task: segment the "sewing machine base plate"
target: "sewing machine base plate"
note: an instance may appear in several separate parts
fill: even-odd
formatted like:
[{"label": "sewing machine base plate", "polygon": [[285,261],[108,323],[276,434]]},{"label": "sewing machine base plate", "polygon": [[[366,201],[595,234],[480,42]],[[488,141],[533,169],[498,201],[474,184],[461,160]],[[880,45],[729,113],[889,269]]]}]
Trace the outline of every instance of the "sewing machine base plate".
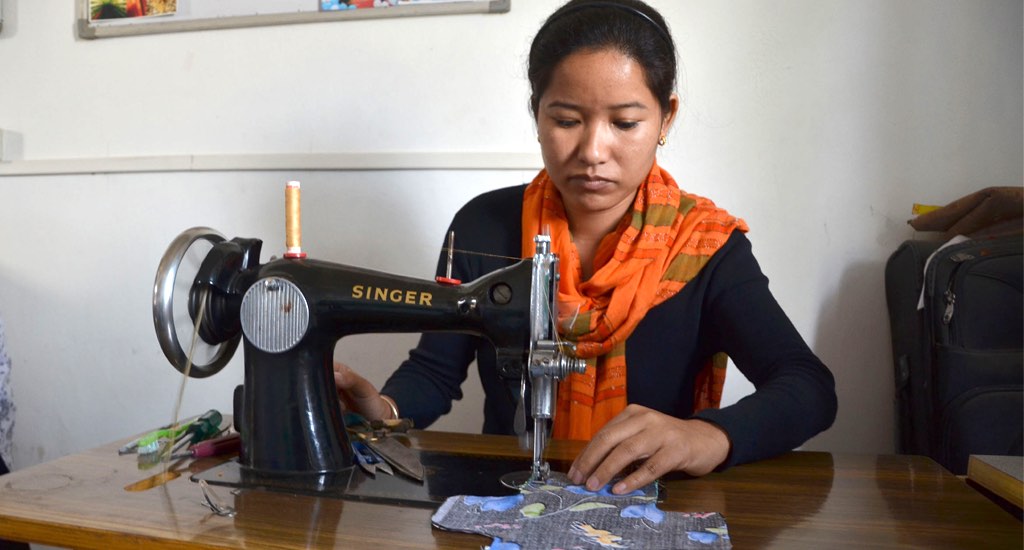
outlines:
[{"label": "sewing machine base plate", "polygon": [[[208,484],[245,489],[259,489],[372,502],[433,508],[450,496],[459,495],[488,495],[493,496],[513,494],[514,490],[502,485],[499,480],[504,474],[531,469],[529,460],[467,454],[420,452],[426,478],[422,483],[397,473],[393,476],[378,472],[373,478],[357,466],[336,473],[319,475],[273,475],[261,474],[242,469],[236,459],[192,476],[192,481],[205,480]],[[553,470],[565,471],[569,465],[555,462],[551,464]]]}]

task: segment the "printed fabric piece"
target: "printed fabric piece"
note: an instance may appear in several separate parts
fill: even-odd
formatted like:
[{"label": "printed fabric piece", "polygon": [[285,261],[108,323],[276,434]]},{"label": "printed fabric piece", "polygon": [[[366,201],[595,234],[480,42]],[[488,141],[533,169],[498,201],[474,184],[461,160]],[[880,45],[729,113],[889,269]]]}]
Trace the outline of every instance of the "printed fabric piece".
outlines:
[{"label": "printed fabric piece", "polygon": [[532,550],[628,548],[639,549],[710,549],[731,548],[726,522],[719,513],[690,513],[666,512],[657,508],[656,486],[652,485],[625,495],[612,495],[609,484],[596,493],[576,485],[546,485],[522,490],[519,494],[504,496],[454,496],[447,499],[432,517],[433,524],[440,529],[480,534],[494,538],[489,550]]}]

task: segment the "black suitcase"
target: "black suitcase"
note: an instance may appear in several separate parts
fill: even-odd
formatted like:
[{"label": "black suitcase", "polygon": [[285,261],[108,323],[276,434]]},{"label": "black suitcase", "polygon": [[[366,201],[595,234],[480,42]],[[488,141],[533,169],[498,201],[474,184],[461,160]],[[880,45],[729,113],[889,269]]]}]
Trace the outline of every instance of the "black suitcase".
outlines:
[{"label": "black suitcase", "polygon": [[885,282],[894,357],[897,440],[897,452],[930,456],[956,475],[966,474],[969,454],[1021,455],[1024,418],[1024,299],[1022,284],[1024,240],[1019,236],[982,240],[970,240],[938,249],[941,243],[913,240],[904,242],[890,257],[886,265]]}]

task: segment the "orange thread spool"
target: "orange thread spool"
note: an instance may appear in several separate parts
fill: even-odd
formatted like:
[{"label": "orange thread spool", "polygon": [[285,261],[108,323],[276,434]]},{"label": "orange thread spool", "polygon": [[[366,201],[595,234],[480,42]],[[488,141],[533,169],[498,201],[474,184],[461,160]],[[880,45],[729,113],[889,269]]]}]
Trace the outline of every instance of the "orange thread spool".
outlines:
[{"label": "orange thread spool", "polygon": [[284,258],[305,258],[306,254],[302,251],[301,244],[301,189],[300,182],[296,181],[290,181],[286,183],[285,191],[286,239],[286,250],[284,254]]}]

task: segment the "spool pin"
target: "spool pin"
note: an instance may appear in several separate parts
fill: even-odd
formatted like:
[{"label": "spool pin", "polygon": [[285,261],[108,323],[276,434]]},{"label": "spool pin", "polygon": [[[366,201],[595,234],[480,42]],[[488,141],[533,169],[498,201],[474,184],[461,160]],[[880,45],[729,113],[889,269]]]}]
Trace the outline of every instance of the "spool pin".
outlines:
[{"label": "spool pin", "polygon": [[286,250],[284,254],[284,258],[295,259],[301,259],[307,257],[306,253],[302,251],[301,242],[301,186],[299,181],[288,181],[285,188],[286,240]]}]

